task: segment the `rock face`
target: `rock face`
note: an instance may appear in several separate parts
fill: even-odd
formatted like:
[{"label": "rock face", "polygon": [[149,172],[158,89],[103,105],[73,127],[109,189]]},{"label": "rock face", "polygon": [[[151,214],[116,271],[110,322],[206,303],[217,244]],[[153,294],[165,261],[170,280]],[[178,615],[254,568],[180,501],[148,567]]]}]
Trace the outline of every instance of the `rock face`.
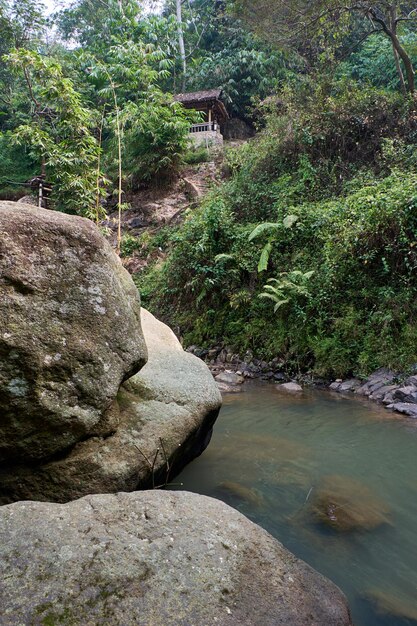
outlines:
[{"label": "rock face", "polygon": [[148,351],[148,362],[139,373],[120,387],[115,406],[117,425],[113,433],[104,437],[96,436],[80,442],[62,458],[37,465],[13,464],[0,470],[0,502],[5,503],[25,499],[48,500],[64,502],[92,493],[109,493],[163,485],[190,461],[201,453],[210,441],[213,426],[221,404],[221,396],[207,367],[200,359],[185,352],[172,331],[142,308],[142,327]]},{"label": "rock face", "polygon": [[[131,278],[109,245],[90,220],[4,201],[0,206],[0,463],[0,504],[22,499],[66,501],[91,493],[113,492],[163,484],[206,447],[221,403],[220,395],[207,367],[197,358],[185,353],[172,331],[140,308],[139,294]],[[147,351],[144,334],[151,353],[146,367]]]},{"label": "rock face", "polygon": [[0,460],[48,458],[71,446],[84,437],[105,436],[114,430],[116,417],[111,407],[121,383],[137,372],[146,363],[146,350],[140,324],[140,302],[136,288],[109,245],[89,220],[10,202],[0,202],[0,415]]},{"label": "rock face", "polygon": [[20,502],[0,509],[0,558],[2,625],[7,626],[26,624],[82,624],[86,626],[182,626],[218,624],[222,626],[275,626],[279,624],[295,626],[350,626],[351,622],[344,596],[336,586],[292,555],[266,532],[229,507],[213,499],[186,493],[153,491],[144,493],[90,496],[66,505],[29,502]]},{"label": "rock face", "polygon": [[253,128],[250,127],[244,120],[237,118],[230,118],[225,124],[223,132],[225,140],[246,140],[254,136],[255,133]]}]

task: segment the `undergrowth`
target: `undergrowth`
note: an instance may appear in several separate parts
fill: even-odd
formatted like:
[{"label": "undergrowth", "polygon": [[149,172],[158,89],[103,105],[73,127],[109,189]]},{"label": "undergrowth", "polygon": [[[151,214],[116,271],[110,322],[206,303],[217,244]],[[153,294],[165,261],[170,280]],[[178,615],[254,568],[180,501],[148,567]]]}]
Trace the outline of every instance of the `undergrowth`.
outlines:
[{"label": "undergrowth", "polygon": [[[320,86],[308,94],[285,93],[269,107],[265,130],[253,141],[228,155],[231,178],[211,193],[177,230],[165,235],[163,243],[168,258],[152,266],[137,279],[145,305],[183,333],[185,344],[211,345],[221,342],[242,353],[249,348],[262,358],[282,357],[290,371],[312,371],[319,376],[339,376],[368,373],[381,365],[404,369],[417,361],[417,205],[416,120],[412,102],[376,89],[361,90],[341,84]],[[274,303],[260,296],[271,278],[285,301],[274,313]],[[302,290],[292,287],[282,290],[282,276],[309,276]],[[266,221],[271,225],[250,241],[249,237],[257,225]],[[259,273],[258,263],[262,253],[265,269]],[[297,216],[289,220],[290,227],[281,227],[288,216]]]}]

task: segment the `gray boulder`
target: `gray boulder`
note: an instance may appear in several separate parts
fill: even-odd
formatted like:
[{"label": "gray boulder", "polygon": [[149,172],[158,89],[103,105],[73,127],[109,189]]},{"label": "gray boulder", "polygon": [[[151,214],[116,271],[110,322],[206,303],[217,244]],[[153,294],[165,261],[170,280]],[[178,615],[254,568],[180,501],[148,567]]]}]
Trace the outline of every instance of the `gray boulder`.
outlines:
[{"label": "gray boulder", "polygon": [[3,626],[17,626],[23,624],[81,624],[85,626],[200,626],[214,624],[221,626],[275,626],[279,624],[290,626],[350,626],[351,622],[345,598],[336,586],[290,553],[266,532],[226,505],[213,499],[188,493],[151,491],[146,493],[89,496],[66,505],[30,502],[20,502],[0,509],[0,574],[2,582],[0,593]]},{"label": "gray boulder", "polygon": [[111,433],[104,436],[94,436],[82,441],[59,459],[36,465],[10,464],[0,470],[0,502],[5,503],[25,499],[48,500],[64,502],[92,493],[107,493],[140,489],[163,485],[190,461],[201,453],[210,441],[213,426],[221,404],[221,396],[212,375],[203,361],[185,352],[172,331],[142,308],[142,327],[148,349],[148,362],[139,373],[121,386],[114,409],[117,423]]},{"label": "gray boulder", "polygon": [[417,404],[417,388],[413,385],[407,385],[399,388],[394,391],[393,396],[394,401],[404,403],[412,403]]},{"label": "gray boulder", "polygon": [[330,390],[337,391],[342,393],[347,392],[352,392],[356,390],[361,387],[361,383],[359,379],[354,378],[344,381],[339,381],[341,380],[336,381],[329,385]]},{"label": "gray boulder", "polygon": [[146,361],[146,349],[140,325],[140,301],[136,287],[119,259],[90,220],[11,202],[0,202],[0,415],[0,461],[23,459],[46,459],[67,449],[86,437],[110,435],[117,425],[117,413],[112,405],[121,384],[141,369]]},{"label": "gray boulder", "polygon": [[413,375],[406,379],[405,384],[408,385],[412,385],[416,387],[417,387],[417,375]]},{"label": "gray boulder", "polygon": [[361,382],[357,379],[353,378],[342,382],[340,385],[339,390],[341,392],[352,392],[361,387]]},{"label": "gray boulder", "polygon": [[380,368],[380,369],[371,374],[365,383],[360,387],[356,391],[357,394],[362,395],[369,396],[377,391],[384,386],[391,385],[393,381],[398,375],[398,373],[389,369],[385,368]]},{"label": "gray boulder", "polygon": [[413,403],[398,402],[388,406],[397,412],[408,416],[408,417],[417,418],[417,405]]},{"label": "gray boulder", "polygon": [[229,385],[225,383],[220,382],[216,384],[219,390],[222,394],[231,393],[241,393],[243,389],[241,385]]},{"label": "gray boulder", "polygon": [[17,200],[17,203],[20,204],[30,205],[32,207],[38,208],[38,200],[35,196],[31,195],[25,195]]},{"label": "gray boulder", "polygon": [[244,381],[244,377],[234,372],[226,370],[227,371],[222,372],[215,377],[216,382],[221,383],[228,385],[241,385]]},{"label": "gray boulder", "polygon": [[382,400],[384,403],[386,398],[391,397],[393,396],[393,392],[397,389],[398,385],[385,385],[381,387],[380,387],[375,391],[369,395],[369,399],[378,401]]},{"label": "gray boulder", "polygon": [[290,393],[299,393],[303,392],[303,390],[302,386],[297,383],[293,382],[287,382],[289,383],[280,384],[275,386],[276,389],[283,392]]}]

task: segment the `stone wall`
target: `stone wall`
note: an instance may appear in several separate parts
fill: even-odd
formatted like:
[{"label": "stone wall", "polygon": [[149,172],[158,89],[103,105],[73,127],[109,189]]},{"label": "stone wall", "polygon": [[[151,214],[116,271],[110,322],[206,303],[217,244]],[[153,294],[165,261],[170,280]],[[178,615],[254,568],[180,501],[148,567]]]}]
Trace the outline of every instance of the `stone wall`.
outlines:
[{"label": "stone wall", "polygon": [[189,135],[190,140],[194,145],[198,147],[203,146],[211,147],[209,146],[223,146],[223,137],[219,130],[217,131],[210,131],[191,133]]}]

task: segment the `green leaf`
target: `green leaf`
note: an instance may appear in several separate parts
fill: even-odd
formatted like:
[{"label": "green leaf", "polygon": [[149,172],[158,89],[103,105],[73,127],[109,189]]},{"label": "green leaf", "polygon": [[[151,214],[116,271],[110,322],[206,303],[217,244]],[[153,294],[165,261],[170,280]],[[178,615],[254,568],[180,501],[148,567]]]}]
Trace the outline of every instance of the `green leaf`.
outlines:
[{"label": "green leaf", "polygon": [[272,242],[268,242],[264,247],[261,253],[257,269],[259,274],[260,273],[268,268],[269,259],[272,249]]},{"label": "green leaf", "polygon": [[283,220],[283,224],[284,228],[288,229],[292,227],[299,219],[299,216],[292,214],[290,215],[289,215]]},{"label": "green leaf", "polygon": [[277,302],[274,308],[274,312],[278,312],[276,311],[282,306],[288,303],[289,303],[289,299],[285,299]]},{"label": "green leaf", "polygon": [[214,258],[215,263],[217,263],[221,261],[234,261],[235,259],[236,258],[232,255],[228,254],[219,254]]},{"label": "green leaf", "polygon": [[276,223],[270,223],[266,222],[266,223],[259,224],[252,232],[249,236],[249,241],[251,241],[262,234],[269,232],[273,230],[277,230],[281,227],[280,224]]}]

